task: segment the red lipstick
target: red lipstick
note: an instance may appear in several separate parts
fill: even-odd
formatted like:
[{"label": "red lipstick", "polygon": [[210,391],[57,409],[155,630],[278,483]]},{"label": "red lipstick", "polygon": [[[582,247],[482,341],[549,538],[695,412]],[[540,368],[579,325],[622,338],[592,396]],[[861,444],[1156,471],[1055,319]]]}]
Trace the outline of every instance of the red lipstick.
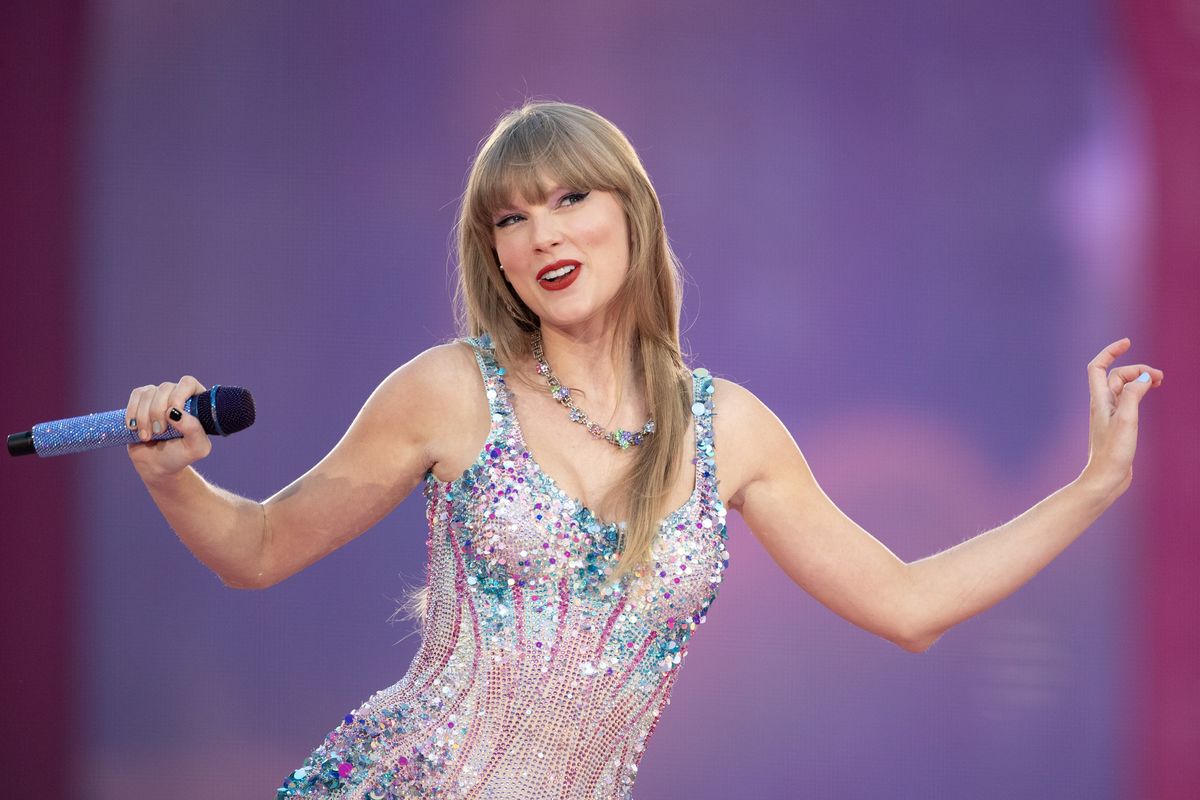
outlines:
[{"label": "red lipstick", "polygon": [[[580,262],[570,259],[557,261],[544,267],[538,271],[536,278],[539,285],[546,290],[555,291],[561,290],[570,286],[578,276],[581,270]],[[555,273],[565,268],[574,268],[556,278],[543,278],[549,273]]]}]

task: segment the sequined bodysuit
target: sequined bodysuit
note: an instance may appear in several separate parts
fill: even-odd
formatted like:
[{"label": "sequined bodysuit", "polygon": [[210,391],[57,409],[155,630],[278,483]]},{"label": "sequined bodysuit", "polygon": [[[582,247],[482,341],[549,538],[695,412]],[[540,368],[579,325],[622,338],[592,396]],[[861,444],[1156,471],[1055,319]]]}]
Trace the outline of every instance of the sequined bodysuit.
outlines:
[{"label": "sequined bodysuit", "polygon": [[692,372],[696,452],[695,489],[687,501],[664,519],[645,570],[608,587],[604,580],[616,565],[618,529],[564,493],[538,465],[527,448],[489,338],[470,340],[483,375],[491,416],[488,439],[476,462],[457,479],[445,483],[427,473],[425,484],[429,528],[428,601],[421,644],[406,674],[353,711],[279,788],[277,797],[432,798],[511,800],[628,799],[645,745],[667,701],[690,639],[713,603],[728,561],[724,508],[717,494],[712,431],[712,377],[702,368]]}]

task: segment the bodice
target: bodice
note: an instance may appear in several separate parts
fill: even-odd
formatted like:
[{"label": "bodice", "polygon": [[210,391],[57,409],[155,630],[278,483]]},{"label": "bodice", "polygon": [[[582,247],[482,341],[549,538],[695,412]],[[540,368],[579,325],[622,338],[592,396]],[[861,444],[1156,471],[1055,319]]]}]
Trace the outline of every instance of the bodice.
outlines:
[{"label": "bodice", "polygon": [[687,646],[715,598],[728,562],[724,509],[717,492],[712,430],[712,377],[702,368],[692,372],[696,452],[694,490],[686,502],[663,519],[647,565],[613,585],[607,579],[617,563],[618,529],[569,496],[542,470],[525,444],[504,375],[487,337],[470,340],[483,376],[491,419],[487,441],[476,461],[460,477],[446,483],[426,474],[428,537],[427,605],[422,624],[423,640],[405,676],[351,713],[292,777],[296,792],[279,796],[502,798],[529,800],[581,798],[629,798],[637,767],[687,652]]}]

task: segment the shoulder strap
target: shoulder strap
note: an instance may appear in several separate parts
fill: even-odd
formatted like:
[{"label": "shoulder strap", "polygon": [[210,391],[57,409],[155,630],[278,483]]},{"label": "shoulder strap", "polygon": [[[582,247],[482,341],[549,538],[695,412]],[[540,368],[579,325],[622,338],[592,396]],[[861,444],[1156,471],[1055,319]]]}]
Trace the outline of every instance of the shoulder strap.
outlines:
[{"label": "shoulder strap", "polygon": [[712,376],[707,369],[697,368],[692,370],[693,394],[693,404],[691,409],[695,422],[697,482],[703,481],[710,487],[716,487],[716,468],[712,418],[715,411],[713,400],[714,389]]},{"label": "shoulder strap", "polygon": [[511,407],[504,379],[506,371],[496,360],[494,346],[488,333],[484,333],[477,337],[466,337],[462,340],[472,347],[483,378],[485,393],[488,401],[492,428],[495,428],[511,415]]}]

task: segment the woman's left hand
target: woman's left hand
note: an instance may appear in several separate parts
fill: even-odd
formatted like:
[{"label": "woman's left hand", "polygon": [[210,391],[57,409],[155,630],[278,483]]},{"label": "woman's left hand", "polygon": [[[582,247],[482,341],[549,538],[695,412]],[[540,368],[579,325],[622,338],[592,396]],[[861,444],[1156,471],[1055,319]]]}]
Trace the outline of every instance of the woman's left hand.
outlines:
[{"label": "woman's left hand", "polygon": [[1090,409],[1089,454],[1081,479],[1092,483],[1114,500],[1127,489],[1132,480],[1132,465],[1137,443],[1138,411],[1140,401],[1152,388],[1160,386],[1163,379],[1163,371],[1144,364],[1127,365],[1113,368],[1113,363],[1131,347],[1130,339],[1124,338],[1107,346],[1087,366],[1091,400]]}]

